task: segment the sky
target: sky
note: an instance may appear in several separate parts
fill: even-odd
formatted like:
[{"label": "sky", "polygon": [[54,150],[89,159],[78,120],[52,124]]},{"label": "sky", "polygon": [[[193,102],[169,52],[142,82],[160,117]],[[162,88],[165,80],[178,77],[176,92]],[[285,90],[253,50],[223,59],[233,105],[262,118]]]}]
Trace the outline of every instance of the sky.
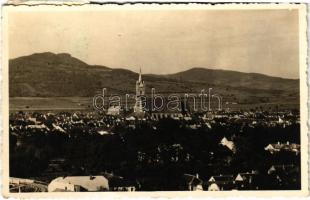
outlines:
[{"label": "sky", "polygon": [[269,10],[191,10],[187,9],[181,10],[111,10],[87,12],[74,11],[70,12],[9,12],[9,57],[13,58],[43,52],[67,53],[89,64],[102,65],[113,68],[125,68],[137,72],[142,68],[142,73],[169,74],[187,70],[194,67],[231,70],[245,72],[255,72],[279,77],[292,78],[299,78],[299,65],[298,10],[291,9]]}]

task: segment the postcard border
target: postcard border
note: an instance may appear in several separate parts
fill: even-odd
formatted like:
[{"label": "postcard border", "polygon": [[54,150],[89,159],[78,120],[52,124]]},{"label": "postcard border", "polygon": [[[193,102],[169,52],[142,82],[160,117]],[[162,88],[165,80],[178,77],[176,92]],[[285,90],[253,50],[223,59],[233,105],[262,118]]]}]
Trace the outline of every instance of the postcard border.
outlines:
[{"label": "postcard border", "polygon": [[[308,114],[307,99],[308,95],[307,78],[307,10],[306,4],[277,4],[273,3],[255,4],[230,4],[232,3],[214,5],[206,4],[181,4],[163,5],[143,3],[145,4],[117,5],[113,4],[95,5],[65,6],[44,5],[32,6],[4,6],[3,9],[2,34],[3,38],[2,79],[2,142],[2,167],[3,171],[2,176],[2,193],[4,197],[23,198],[51,198],[56,197],[77,198],[88,197],[120,198],[124,197],[128,198],[137,197],[165,197],[169,198],[182,197],[200,197],[211,196],[215,197],[232,196],[253,196],[257,197],[266,196],[306,196],[309,194],[308,187],[308,128],[307,124]],[[207,191],[199,192],[138,192],[130,193],[112,192],[76,193],[78,192],[61,193],[57,192],[53,193],[10,193],[8,184],[9,180],[9,151],[9,142],[8,131],[9,123],[8,119],[9,113],[8,73],[8,16],[9,12],[19,12],[21,11],[30,12],[35,9],[40,9],[40,11],[83,11],[88,10],[99,11],[107,9],[200,9],[213,10],[218,9],[222,10],[249,9],[299,9],[299,54],[300,88],[300,114],[301,136],[301,190],[293,191],[231,191],[211,192]]]}]

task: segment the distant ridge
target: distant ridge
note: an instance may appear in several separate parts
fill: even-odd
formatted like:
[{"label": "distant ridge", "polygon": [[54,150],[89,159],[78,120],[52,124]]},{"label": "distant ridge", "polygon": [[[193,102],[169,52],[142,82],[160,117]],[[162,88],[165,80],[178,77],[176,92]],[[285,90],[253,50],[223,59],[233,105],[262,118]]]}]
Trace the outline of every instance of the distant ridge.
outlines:
[{"label": "distant ridge", "polygon": [[291,80],[300,80],[297,78],[289,78],[273,76],[268,75],[254,72],[246,72],[230,70],[222,69],[216,69],[197,67],[193,67],[193,68],[183,71],[175,73],[169,74],[167,75],[175,75],[180,73],[184,73],[188,71],[197,71],[202,70],[200,71],[207,70],[213,71],[215,72],[219,72],[236,73],[252,75],[254,76],[255,75],[264,77],[264,76],[266,77],[277,78]]},{"label": "distant ridge", "polygon": [[[101,88],[107,88],[110,93],[119,94],[134,93],[135,82],[139,74],[126,69],[116,69],[98,65],[89,65],[82,61],[66,53],[56,54],[49,52],[38,53],[9,60],[9,92],[11,97],[72,97],[70,96],[91,97],[103,89]],[[256,73],[247,73],[223,70],[200,68],[193,68],[188,70],[174,74],[162,75],[143,75],[147,88],[147,93],[151,91],[151,88],[155,88],[157,93],[180,93],[199,92],[203,89],[207,89],[211,86],[214,91],[233,100],[243,102],[250,102],[254,100],[273,101],[298,101],[299,97],[299,80],[274,77]]]},{"label": "distant ridge", "polygon": [[289,88],[291,83],[295,88],[295,84],[300,80],[296,79],[289,79],[278,77],[274,77],[262,74],[256,73],[247,73],[228,70],[216,69],[197,68],[193,68],[182,72],[171,74],[166,76],[170,78],[186,80],[186,81],[199,82],[212,84],[227,85],[234,87],[245,87],[261,89],[275,89],[284,90]]}]

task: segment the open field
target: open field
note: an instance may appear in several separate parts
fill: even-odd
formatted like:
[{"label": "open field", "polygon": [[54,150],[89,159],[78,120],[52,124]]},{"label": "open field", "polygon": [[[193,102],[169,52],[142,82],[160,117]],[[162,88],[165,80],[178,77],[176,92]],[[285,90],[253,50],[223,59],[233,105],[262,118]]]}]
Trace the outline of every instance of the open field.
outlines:
[{"label": "open field", "polygon": [[[88,111],[93,109],[92,101],[93,101],[92,97],[11,97],[9,101],[9,108],[10,112],[23,111],[34,111],[51,110],[64,111],[75,110],[75,111],[79,110],[83,110]],[[223,109],[235,110],[244,109],[242,110],[257,109],[268,110],[272,109],[276,109],[277,106],[279,110],[288,109],[299,109],[299,104],[295,103],[282,103],[267,103],[245,104],[228,104],[223,103]],[[132,99],[129,102],[129,106],[133,105]],[[216,109],[218,106],[214,104],[212,108]],[[199,103],[199,101],[196,102]]]},{"label": "open field", "polygon": [[92,109],[92,98],[90,97],[36,97],[12,97],[9,101],[9,108],[10,112],[18,111],[22,110],[23,111],[44,110],[60,110],[58,111],[65,110],[87,110]]}]

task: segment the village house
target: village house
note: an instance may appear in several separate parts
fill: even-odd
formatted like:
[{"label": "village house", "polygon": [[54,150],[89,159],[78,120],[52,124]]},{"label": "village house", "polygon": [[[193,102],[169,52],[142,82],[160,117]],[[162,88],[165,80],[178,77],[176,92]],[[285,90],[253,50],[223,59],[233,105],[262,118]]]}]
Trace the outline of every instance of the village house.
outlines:
[{"label": "village house", "polygon": [[297,155],[300,153],[300,145],[295,143],[291,143],[287,142],[288,143],[283,143],[277,142],[279,143],[269,144],[264,148],[265,150],[270,152],[272,154],[277,153],[281,151],[293,152],[294,153]]},{"label": "village house", "polygon": [[119,106],[112,106],[110,107],[109,107],[107,111],[107,115],[115,116],[120,115],[121,111],[121,107]]},{"label": "village house", "polygon": [[132,192],[136,191],[137,187],[138,184],[132,181],[127,180],[122,177],[118,177],[114,176],[110,178],[109,179],[109,190],[112,191],[123,191]]},{"label": "village house", "polygon": [[116,175],[112,172],[108,173],[109,172],[104,172],[100,174],[102,175],[106,178],[107,178],[109,185],[109,191],[122,191],[133,192],[140,188],[141,186],[138,181],[133,181],[125,178],[121,176]]},{"label": "village house", "polygon": [[300,168],[297,166],[293,164],[283,164],[281,165],[272,165],[267,172],[268,175],[273,178],[273,180],[277,186],[282,187],[286,185],[295,185],[299,182],[301,177],[297,175],[300,173]]},{"label": "village house", "polygon": [[252,189],[253,184],[254,180],[257,175],[257,172],[253,171],[252,172],[240,173],[238,173],[235,179],[235,183],[237,187],[239,190],[243,190]]},{"label": "village house", "polygon": [[184,179],[186,187],[187,186],[186,190],[191,191],[202,191],[203,189],[203,181],[200,179],[198,174],[194,175],[188,174],[184,174]]},{"label": "village house", "polygon": [[233,175],[220,175],[216,176],[211,176],[209,180],[208,181],[208,191],[217,191],[230,190],[234,189],[235,186],[234,185],[235,183]]},{"label": "village house", "polygon": [[66,177],[59,177],[51,181],[49,185],[48,186],[48,192],[75,192],[90,191],[94,192],[99,191],[105,191],[109,190],[109,184],[107,179],[103,176],[68,176]]},{"label": "village house", "polygon": [[226,147],[234,153],[236,152],[236,148],[235,147],[234,142],[229,140],[224,136],[222,140],[220,141],[220,145],[222,145]]},{"label": "village house", "polygon": [[298,172],[298,170],[299,170],[297,166],[293,164],[286,164],[288,165],[283,164],[281,165],[273,165],[269,168],[267,172],[269,175],[274,174],[287,174],[291,173]]}]

